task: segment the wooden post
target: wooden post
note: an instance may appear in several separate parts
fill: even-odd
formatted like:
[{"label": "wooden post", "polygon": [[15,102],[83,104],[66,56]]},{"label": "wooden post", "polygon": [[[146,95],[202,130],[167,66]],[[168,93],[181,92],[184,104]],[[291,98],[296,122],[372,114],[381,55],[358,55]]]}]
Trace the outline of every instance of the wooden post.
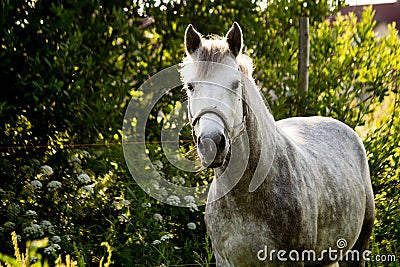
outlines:
[{"label": "wooden post", "polygon": [[298,90],[297,99],[298,103],[297,110],[297,116],[305,116],[306,100],[304,96],[308,89],[308,85],[309,63],[310,45],[309,36],[309,17],[299,17],[299,42],[298,65]]}]

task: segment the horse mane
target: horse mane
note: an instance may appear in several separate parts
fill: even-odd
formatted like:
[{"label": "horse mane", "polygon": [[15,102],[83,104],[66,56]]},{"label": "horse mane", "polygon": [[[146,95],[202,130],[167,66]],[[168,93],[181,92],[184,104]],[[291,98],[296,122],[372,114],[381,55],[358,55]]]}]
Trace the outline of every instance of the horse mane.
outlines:
[{"label": "horse mane", "polygon": [[[198,64],[198,67],[196,67],[196,77],[205,77],[213,71],[213,67],[217,64],[207,64],[208,62],[215,63],[222,63],[223,59],[228,56],[234,58],[229,49],[228,44],[225,37],[216,36],[214,35],[207,39],[202,38],[201,46],[193,53],[184,57],[181,67],[183,67],[188,64],[196,62],[201,62],[204,64]],[[241,52],[235,59],[238,65],[240,72],[245,76],[250,78],[252,74],[253,68],[253,64],[251,58]]]}]

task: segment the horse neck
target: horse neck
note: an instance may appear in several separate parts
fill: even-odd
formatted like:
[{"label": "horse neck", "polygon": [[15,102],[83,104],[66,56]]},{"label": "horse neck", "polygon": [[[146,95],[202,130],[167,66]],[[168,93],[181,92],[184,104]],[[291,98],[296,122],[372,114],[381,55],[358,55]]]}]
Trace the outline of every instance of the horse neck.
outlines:
[{"label": "horse neck", "polygon": [[[246,147],[247,143],[243,142],[244,136],[243,136],[237,141],[241,142],[242,147],[234,148],[249,152],[248,153],[248,159],[243,157],[243,161],[247,161],[247,167],[239,181],[235,187],[235,191],[245,192],[254,191],[266,178],[271,167],[274,158],[276,142],[276,125],[272,115],[268,110],[264,101],[253,80],[254,79],[247,78],[242,81],[244,86],[243,91],[243,97],[246,104],[246,131],[248,138],[248,148]],[[222,169],[216,172],[216,176],[224,172],[226,170]],[[243,152],[243,156],[247,155]]]}]

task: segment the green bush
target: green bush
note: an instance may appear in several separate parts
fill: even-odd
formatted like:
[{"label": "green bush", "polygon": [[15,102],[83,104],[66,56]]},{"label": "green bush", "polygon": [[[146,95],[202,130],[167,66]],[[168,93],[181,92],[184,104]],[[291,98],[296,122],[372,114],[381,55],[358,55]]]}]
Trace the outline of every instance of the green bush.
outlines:
[{"label": "green bush", "polygon": [[[399,220],[400,212],[399,198],[400,186],[399,158],[400,154],[399,137],[399,106],[400,42],[394,25],[389,25],[389,33],[383,38],[376,37],[373,31],[374,25],[372,7],[363,11],[362,20],[358,21],[354,14],[350,14],[346,17],[338,16],[331,26],[328,21],[318,24],[313,32],[312,39],[312,52],[310,72],[310,90],[307,97],[309,102],[308,111],[317,114],[336,118],[356,129],[363,138],[369,161],[371,177],[374,191],[377,215],[371,246],[374,255],[383,254],[398,254],[400,246],[399,234],[400,226],[395,222]],[[373,266],[382,266],[378,263],[373,263]],[[389,266],[397,266],[395,262]]]}]

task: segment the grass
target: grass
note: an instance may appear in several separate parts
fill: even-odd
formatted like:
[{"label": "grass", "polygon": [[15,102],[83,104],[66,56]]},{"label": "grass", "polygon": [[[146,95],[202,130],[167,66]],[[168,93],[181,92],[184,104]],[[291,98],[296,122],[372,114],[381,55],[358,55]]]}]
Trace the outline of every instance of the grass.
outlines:
[{"label": "grass", "polygon": [[[11,233],[14,250],[14,257],[4,255],[0,253],[0,267],[48,267],[52,266],[59,267],[74,267],[78,266],[77,261],[73,260],[70,255],[65,255],[65,262],[62,261],[61,255],[55,260],[54,264],[49,264],[47,260],[43,259],[42,255],[38,253],[38,250],[47,246],[48,244],[48,240],[46,237],[45,239],[32,241],[27,243],[25,253],[21,253],[19,249],[18,243],[18,239],[17,235],[15,231]],[[106,247],[108,254],[106,260],[103,256],[100,261],[99,266],[103,267],[108,267],[111,265],[112,249],[110,245],[106,242],[103,242],[101,245]],[[1,264],[2,261],[5,265]]]}]

